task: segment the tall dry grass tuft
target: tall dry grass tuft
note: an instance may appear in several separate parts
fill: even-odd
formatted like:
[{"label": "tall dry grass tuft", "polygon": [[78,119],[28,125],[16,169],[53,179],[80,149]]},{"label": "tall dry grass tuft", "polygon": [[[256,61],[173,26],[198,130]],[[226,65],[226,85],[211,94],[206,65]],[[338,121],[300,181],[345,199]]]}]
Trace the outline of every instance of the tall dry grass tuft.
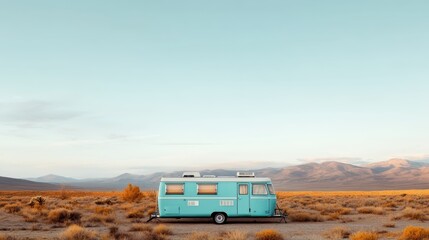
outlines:
[{"label": "tall dry grass tuft", "polygon": [[429,228],[425,228],[413,226],[407,226],[403,231],[400,237],[399,236],[399,240],[422,240],[429,239]]},{"label": "tall dry grass tuft", "polygon": [[325,238],[334,240],[338,240],[346,238],[348,238],[350,234],[350,232],[347,228],[340,226],[338,226],[324,232],[323,235]]},{"label": "tall dry grass tuft", "polygon": [[54,209],[49,212],[48,216],[48,220],[52,223],[63,223],[67,221],[75,222],[79,222],[81,218],[82,215],[78,212],[69,210],[64,208],[57,208],[59,209]]},{"label": "tall dry grass tuft", "polygon": [[164,224],[160,224],[158,225],[153,228],[153,232],[158,235],[171,235],[173,234],[172,230],[166,225]]},{"label": "tall dry grass tuft", "polygon": [[190,234],[184,239],[189,240],[210,240],[214,238],[212,237],[211,237],[208,233],[204,232],[194,232]]},{"label": "tall dry grass tuft", "polygon": [[133,224],[129,230],[130,231],[134,231],[147,232],[151,232],[153,231],[153,227],[150,225],[148,224],[140,223],[138,224]]},{"label": "tall dry grass tuft", "polygon": [[136,202],[142,199],[143,197],[143,195],[138,186],[135,186],[131,184],[127,184],[129,185],[123,190],[122,195],[122,199],[125,201],[132,202]]},{"label": "tall dry grass tuft", "polygon": [[358,213],[367,214],[383,215],[385,212],[383,208],[381,207],[361,207],[356,209]]},{"label": "tall dry grass tuft", "polygon": [[255,239],[258,240],[284,240],[284,237],[277,231],[273,229],[265,229],[267,230],[263,230],[256,233]]},{"label": "tall dry grass tuft", "polygon": [[71,198],[73,194],[73,192],[67,190],[66,186],[62,186],[60,191],[59,192],[57,196],[59,199],[64,200]]},{"label": "tall dry grass tuft", "polygon": [[28,204],[30,207],[35,208],[41,208],[45,205],[46,201],[46,199],[41,196],[35,196],[37,197],[32,197],[29,203]]},{"label": "tall dry grass tuft", "polygon": [[111,207],[97,206],[94,208],[94,212],[98,214],[105,215],[110,215],[113,211],[113,209]]},{"label": "tall dry grass tuft", "polygon": [[7,235],[0,233],[0,240],[19,240],[17,238],[9,235]]},{"label": "tall dry grass tuft", "polygon": [[377,234],[378,233],[372,232],[368,232],[360,231],[355,233],[350,236],[350,240],[378,240],[379,238]]},{"label": "tall dry grass tuft", "polygon": [[244,240],[248,239],[248,233],[242,231],[236,230],[234,231],[230,231],[221,233],[220,236],[222,240]]},{"label": "tall dry grass tuft", "polygon": [[407,207],[401,213],[401,217],[407,218],[411,220],[418,220],[423,221],[428,220],[424,211],[420,209],[416,209]]},{"label": "tall dry grass tuft", "polygon": [[13,203],[15,204],[8,204],[4,206],[5,211],[9,213],[19,213],[23,207],[19,204]]},{"label": "tall dry grass tuft", "polygon": [[302,211],[288,211],[288,219],[289,219],[294,222],[321,222],[325,221],[325,218],[318,213],[313,213]]},{"label": "tall dry grass tuft", "polygon": [[99,239],[99,237],[95,232],[91,231],[88,230],[80,226],[76,225],[70,225],[61,235],[61,239],[68,240],[95,240]]}]

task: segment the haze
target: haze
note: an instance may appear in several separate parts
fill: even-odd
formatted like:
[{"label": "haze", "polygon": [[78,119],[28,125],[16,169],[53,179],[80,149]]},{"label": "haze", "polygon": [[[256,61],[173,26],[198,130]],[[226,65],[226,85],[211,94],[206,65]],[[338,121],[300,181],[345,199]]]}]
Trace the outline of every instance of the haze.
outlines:
[{"label": "haze", "polygon": [[236,167],[241,168],[280,166],[313,161],[335,160],[352,163],[381,161],[395,156],[414,160],[429,157],[429,60],[429,1],[339,1],[126,1],[51,1],[3,1],[0,7],[0,176],[21,177],[39,176],[51,173],[73,177],[96,177],[113,176],[124,172],[143,173],[165,170]]}]

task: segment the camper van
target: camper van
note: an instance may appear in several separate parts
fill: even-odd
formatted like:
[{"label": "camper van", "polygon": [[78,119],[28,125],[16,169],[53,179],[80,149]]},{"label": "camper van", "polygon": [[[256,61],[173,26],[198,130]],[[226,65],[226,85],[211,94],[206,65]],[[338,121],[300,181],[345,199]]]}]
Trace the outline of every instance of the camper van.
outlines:
[{"label": "camper van", "polygon": [[148,221],[152,220],[152,218],[186,218],[209,217],[217,224],[222,224],[226,222],[228,218],[243,217],[279,217],[285,220],[285,215],[280,210],[276,208],[276,197],[272,183],[269,178],[255,177],[255,174],[251,172],[239,172],[234,176],[217,177],[213,175],[208,175],[202,176],[197,172],[184,172],[182,177],[174,178],[162,178],[160,182],[158,196],[158,212],[153,214]]}]

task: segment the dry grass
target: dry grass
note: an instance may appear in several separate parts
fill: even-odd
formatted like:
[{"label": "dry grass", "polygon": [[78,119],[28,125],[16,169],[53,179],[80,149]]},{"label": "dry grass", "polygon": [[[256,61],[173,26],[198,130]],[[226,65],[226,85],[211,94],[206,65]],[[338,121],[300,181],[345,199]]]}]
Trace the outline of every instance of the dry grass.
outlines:
[{"label": "dry grass", "polygon": [[113,213],[113,209],[110,207],[101,206],[97,206],[94,208],[94,212],[97,214],[105,215],[109,215]]},{"label": "dry grass", "polygon": [[53,223],[63,223],[67,221],[75,222],[79,222],[81,218],[82,215],[78,212],[69,210],[64,208],[58,208],[60,209],[55,209],[50,211],[48,215],[48,220]]},{"label": "dry grass", "polygon": [[209,240],[214,238],[212,237],[208,234],[209,233],[204,232],[194,232],[190,234],[184,239],[189,240]]},{"label": "dry grass", "polygon": [[22,207],[22,205],[18,204],[14,203],[16,204],[8,204],[4,206],[5,211],[9,213],[19,213],[21,211]]},{"label": "dry grass", "polygon": [[379,238],[377,234],[378,233],[373,232],[369,232],[359,231],[361,232],[357,232],[351,235],[350,236],[350,240],[378,240]]},{"label": "dry grass", "polygon": [[348,238],[350,234],[350,232],[347,228],[340,226],[338,226],[324,232],[323,235],[326,239],[339,240],[341,239]]},{"label": "dry grass", "polygon": [[396,224],[393,222],[389,222],[384,224],[383,223],[383,227],[390,228],[395,228]]},{"label": "dry grass", "polygon": [[429,228],[425,228],[413,226],[407,226],[403,231],[400,237],[399,236],[399,240],[425,240],[429,239]]},{"label": "dry grass", "polygon": [[402,218],[406,218],[412,220],[416,220],[423,221],[428,220],[428,219],[424,211],[420,209],[415,209],[407,207],[401,212]]},{"label": "dry grass", "polygon": [[131,228],[130,227],[129,231],[134,231],[147,232],[151,232],[153,231],[153,227],[151,225],[147,224],[133,224]]},{"label": "dry grass", "polygon": [[230,231],[221,233],[220,236],[222,239],[223,240],[244,240],[248,239],[248,233],[242,231],[236,230],[234,231]]},{"label": "dry grass", "polygon": [[318,213],[314,213],[302,211],[288,211],[288,219],[294,222],[321,222],[325,221],[325,218]]},{"label": "dry grass", "polygon": [[153,232],[156,234],[161,235],[171,235],[173,234],[172,230],[166,225],[164,224],[160,224],[158,225],[153,228]]},{"label": "dry grass", "polygon": [[61,235],[61,239],[68,240],[95,240],[99,239],[99,237],[95,232],[91,231],[88,230],[80,226],[76,225],[72,225],[66,229]]},{"label": "dry grass", "polygon": [[146,208],[134,208],[136,209],[132,209],[127,212],[127,218],[143,218],[147,215]]},{"label": "dry grass", "polygon": [[122,199],[125,201],[131,202],[135,202],[140,201],[143,197],[143,195],[138,186],[135,186],[131,184],[127,184],[129,185],[123,190],[122,195]]},{"label": "dry grass", "polygon": [[[12,213],[13,225],[2,225],[4,233],[11,234],[13,230],[20,230],[29,235],[43,231],[51,238],[55,238],[49,230],[55,228],[64,228],[70,224],[77,223],[85,227],[94,227],[101,237],[113,226],[118,226],[115,234],[110,236],[110,239],[165,239],[171,237],[160,230],[153,230],[154,224],[141,224],[145,219],[156,207],[156,192],[142,192],[139,200],[127,202],[123,197],[123,192],[48,191],[42,192],[29,191],[11,192],[0,192],[0,213],[5,217]],[[352,222],[359,224],[367,224],[366,219],[380,218],[379,225],[386,227],[402,226],[405,221],[426,221],[429,216],[429,190],[417,190],[415,191],[388,191],[366,192],[282,192],[278,193],[278,204],[289,213],[289,221],[302,222],[336,221],[338,224]],[[234,239],[243,239],[238,233],[236,238],[232,234],[211,232],[207,234],[209,240]],[[325,237],[332,239],[342,234],[341,229],[325,231]],[[400,236],[401,232],[385,232],[379,231],[379,237],[391,236],[389,239],[396,239]],[[33,196],[40,196],[46,201],[40,206],[37,202],[32,208],[29,204]],[[391,219],[397,224],[384,222],[386,217],[379,217],[378,213],[389,216],[397,216]],[[184,232],[181,236],[191,238],[192,234]],[[244,239],[254,239],[254,236],[248,236]],[[292,236],[290,238],[302,237],[306,235]],[[81,218],[75,216],[76,211]],[[359,212],[365,212],[364,216]],[[198,234],[192,237],[197,238]]]},{"label": "dry grass", "polygon": [[381,215],[385,214],[385,212],[383,208],[381,207],[361,207],[356,209],[358,213],[367,214],[372,214]]},{"label": "dry grass", "polygon": [[0,233],[0,240],[17,240],[15,237]]},{"label": "dry grass", "polygon": [[256,233],[256,237],[255,235],[256,240],[284,240],[284,237],[278,231],[271,229],[265,229],[267,230],[263,230]]}]

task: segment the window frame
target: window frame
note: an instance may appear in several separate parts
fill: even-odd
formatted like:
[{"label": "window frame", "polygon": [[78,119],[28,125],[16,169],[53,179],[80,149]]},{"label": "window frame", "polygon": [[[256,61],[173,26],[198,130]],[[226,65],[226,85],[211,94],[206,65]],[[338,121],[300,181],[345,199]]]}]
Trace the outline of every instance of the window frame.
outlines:
[{"label": "window frame", "polygon": [[[218,195],[218,183],[198,183],[197,181],[196,185],[197,184],[196,194],[199,195]],[[199,190],[199,186],[202,185],[214,185],[215,187],[215,193],[200,193]]]},{"label": "window frame", "polygon": [[[243,183],[239,183],[239,195],[248,195],[249,193],[249,184]],[[244,194],[241,193],[241,188],[240,187],[242,186],[246,186],[246,193]]]},{"label": "window frame", "polygon": [[[252,183],[252,195],[266,196],[268,195],[268,191],[267,186],[265,183]],[[264,187],[265,193],[261,194],[255,194],[254,191],[254,186],[256,185],[262,186]]]},{"label": "window frame", "polygon": [[[165,183],[165,195],[184,195],[185,191],[185,183]],[[181,185],[182,187],[182,192],[180,193],[168,193],[168,185]]]},{"label": "window frame", "polygon": [[268,183],[267,185],[268,191],[270,195],[275,195],[275,191],[272,183]]}]

